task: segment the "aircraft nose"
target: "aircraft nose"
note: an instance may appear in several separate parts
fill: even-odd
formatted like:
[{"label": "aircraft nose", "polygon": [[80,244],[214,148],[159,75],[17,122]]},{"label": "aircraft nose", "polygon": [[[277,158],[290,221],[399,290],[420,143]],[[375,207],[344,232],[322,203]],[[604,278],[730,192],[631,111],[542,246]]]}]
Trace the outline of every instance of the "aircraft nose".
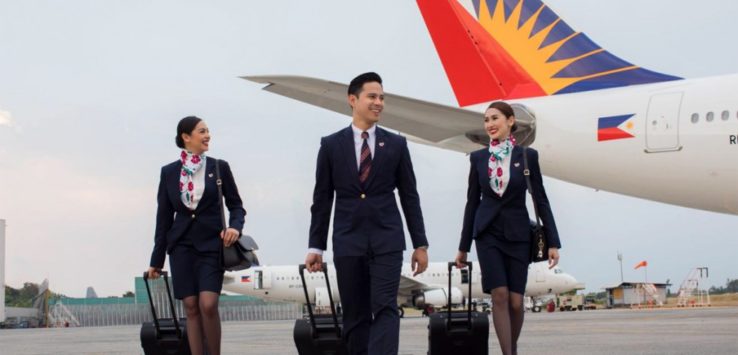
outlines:
[{"label": "aircraft nose", "polygon": [[570,285],[571,285],[576,289],[585,289],[585,284],[577,281],[573,276],[569,275],[567,275],[567,280],[566,282]]}]

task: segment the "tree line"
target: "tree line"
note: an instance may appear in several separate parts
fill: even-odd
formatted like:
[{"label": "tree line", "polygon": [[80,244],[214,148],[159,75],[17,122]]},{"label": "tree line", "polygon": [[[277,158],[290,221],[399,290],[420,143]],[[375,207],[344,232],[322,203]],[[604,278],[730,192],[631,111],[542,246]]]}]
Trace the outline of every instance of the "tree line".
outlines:
[{"label": "tree line", "polygon": [[[39,295],[40,285],[32,282],[25,282],[21,288],[16,289],[6,285],[5,288],[5,305],[8,307],[22,307],[27,308],[32,307],[37,296]],[[67,296],[51,292],[49,297],[54,299]],[[127,291],[121,297],[133,297],[135,294],[131,291]],[[116,297],[115,295],[110,297]]]},{"label": "tree line", "polygon": [[717,294],[734,293],[738,293],[738,279],[728,279],[726,283],[725,287],[718,287],[714,286],[710,287],[709,292],[711,294]]}]

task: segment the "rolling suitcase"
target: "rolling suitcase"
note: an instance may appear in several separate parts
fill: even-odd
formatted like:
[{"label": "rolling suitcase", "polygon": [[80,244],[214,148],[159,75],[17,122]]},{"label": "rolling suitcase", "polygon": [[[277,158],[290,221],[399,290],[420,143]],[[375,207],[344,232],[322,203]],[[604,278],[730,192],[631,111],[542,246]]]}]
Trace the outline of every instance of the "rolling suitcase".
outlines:
[{"label": "rolling suitcase", "polygon": [[[467,355],[488,354],[489,319],[487,313],[472,311],[471,300],[472,285],[470,276],[468,306],[467,311],[451,311],[451,275],[455,262],[448,262],[449,286],[448,312],[438,312],[431,315],[429,323],[429,355],[462,354]],[[472,270],[472,262],[466,262],[470,275]]]},{"label": "rolling suitcase", "polygon": [[150,290],[147,271],[143,276],[150,304],[153,322],[143,322],[140,333],[141,345],[145,354],[150,355],[170,354],[185,355],[191,355],[186,330],[186,318],[181,318],[177,319],[171,292],[169,286],[167,271],[162,271],[162,275],[165,283],[170,306],[171,310],[172,318],[165,318],[159,319],[157,316]]},{"label": "rolling suitcase", "polygon": [[347,355],[348,351],[342,337],[342,321],[337,317],[330,286],[327,269],[327,264],[323,262],[322,266],[327,288],[331,311],[331,315],[318,315],[314,314],[310,301],[304,274],[305,266],[304,264],[299,265],[299,270],[307,305],[309,319],[304,318],[296,320],[294,328],[293,335],[296,347],[300,355]]}]

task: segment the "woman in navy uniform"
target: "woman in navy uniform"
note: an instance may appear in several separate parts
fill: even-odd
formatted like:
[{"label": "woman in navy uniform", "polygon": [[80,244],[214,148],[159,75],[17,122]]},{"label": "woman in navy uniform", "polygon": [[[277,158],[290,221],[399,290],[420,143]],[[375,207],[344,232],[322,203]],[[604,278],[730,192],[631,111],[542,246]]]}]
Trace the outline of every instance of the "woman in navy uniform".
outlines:
[{"label": "woman in navy uniform", "polygon": [[158,203],[154,246],[148,271],[149,278],[158,278],[168,252],[175,298],[182,300],[186,311],[189,345],[193,354],[202,354],[205,347],[210,355],[220,354],[221,329],[218,308],[218,300],[222,287],[224,271],[221,265],[221,245],[229,246],[239,238],[244,224],[245,211],[229,166],[224,160],[219,162],[223,193],[230,216],[228,228],[222,225],[221,214],[222,203],[219,197],[217,186],[216,159],[204,155],[209,150],[210,134],[206,123],[198,117],[190,116],[181,119],[177,127],[176,145],[181,148],[180,159],[162,167],[157,199]]},{"label": "woman in navy uniform", "polygon": [[505,102],[499,101],[490,104],[484,115],[484,127],[490,138],[490,146],[471,153],[470,158],[471,164],[461,240],[456,258],[457,267],[462,267],[465,262],[473,240],[475,240],[482,278],[483,293],[491,294],[493,305],[493,322],[503,354],[517,354],[517,340],[522,328],[524,316],[523,302],[530,259],[530,220],[526,207],[526,194],[527,186],[524,174],[523,149],[527,149],[527,155],[533,192],[549,244],[549,267],[554,267],[558,262],[560,244],[552,212],[543,186],[537,151],[516,145],[512,132],[516,129],[513,108]]}]

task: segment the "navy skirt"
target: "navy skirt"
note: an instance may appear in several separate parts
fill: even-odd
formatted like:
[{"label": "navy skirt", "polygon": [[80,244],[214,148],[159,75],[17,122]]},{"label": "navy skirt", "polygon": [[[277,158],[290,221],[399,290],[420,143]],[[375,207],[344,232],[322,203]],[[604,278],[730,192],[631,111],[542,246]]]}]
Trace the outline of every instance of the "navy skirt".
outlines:
[{"label": "navy skirt", "polygon": [[489,231],[479,235],[475,240],[482,278],[482,288],[483,292],[489,294],[493,289],[505,286],[512,292],[520,294],[524,294],[527,281],[530,256],[530,242],[515,242],[505,239],[504,236],[494,234]]},{"label": "navy skirt", "polygon": [[190,296],[197,296],[200,292],[207,291],[213,292],[217,294],[221,293],[224,276],[224,269],[222,269],[220,259],[220,252],[202,252],[197,250],[186,233],[177,243],[169,256],[170,265],[172,276],[173,292],[176,299],[183,299]]}]

